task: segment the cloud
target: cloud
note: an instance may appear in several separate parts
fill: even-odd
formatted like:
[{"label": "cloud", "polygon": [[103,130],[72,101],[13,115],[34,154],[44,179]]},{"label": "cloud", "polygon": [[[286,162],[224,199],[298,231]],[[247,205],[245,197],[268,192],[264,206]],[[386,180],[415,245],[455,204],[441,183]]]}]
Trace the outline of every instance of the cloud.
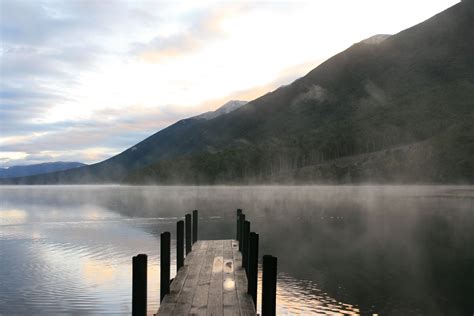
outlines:
[{"label": "cloud", "polygon": [[[100,124],[94,120],[78,122],[65,117],[60,121],[52,123],[44,123],[48,115],[61,104],[68,104],[72,107],[82,106],[77,101],[73,92],[80,83],[81,76],[87,71],[92,72],[106,60],[128,54],[129,42],[122,44],[121,34],[140,34],[149,29],[155,29],[161,18],[152,12],[163,12],[161,3],[149,3],[121,2],[113,5],[108,1],[44,1],[2,0],[0,4],[0,36],[2,43],[0,49],[0,148],[2,156],[10,156],[1,161],[28,159],[35,161],[39,160],[37,154],[48,151],[62,149],[66,155],[68,148],[88,148],[85,136],[89,135],[89,147],[95,137],[92,132],[98,133]],[[48,160],[51,155],[40,156]],[[76,140],[73,133],[80,135]]]},{"label": "cloud", "polygon": [[57,160],[71,160],[89,163],[97,162],[116,154],[163,128],[188,115],[189,109],[177,106],[170,106],[166,108],[149,108],[141,106],[132,106],[125,112],[112,108],[107,108],[97,111],[93,114],[94,119],[43,124],[39,127],[30,126],[31,130],[36,132],[29,133],[25,136],[10,136],[0,135],[0,153],[23,153],[15,158],[3,157],[0,161],[0,167],[23,164],[30,160],[35,163],[39,162]]},{"label": "cloud", "polygon": [[228,35],[226,30],[223,24],[233,19],[249,15],[257,11],[264,12],[281,13],[290,14],[294,9],[301,8],[302,3],[288,1],[270,2],[240,1],[232,2],[217,2],[212,4],[212,6],[203,6],[186,12],[178,18],[182,23],[179,30],[171,34],[167,34],[157,35],[147,42],[137,42],[132,45],[131,52],[146,62],[155,63],[159,63],[174,58],[190,55],[201,49],[211,45],[216,41],[225,40]]},{"label": "cloud", "polygon": [[226,33],[221,27],[221,23],[226,20],[243,12],[252,8],[248,3],[243,2],[227,3],[218,5],[210,10],[206,8],[189,13],[185,16],[189,22],[177,32],[171,35],[160,35],[156,36],[150,41],[146,43],[134,43],[132,52],[147,62],[157,63],[169,58],[190,54],[218,39],[225,37]]},{"label": "cloud", "polygon": [[155,23],[161,20],[159,16],[152,13],[163,11],[163,3],[149,3],[145,6],[137,2],[131,2],[119,1],[113,4],[108,1],[72,1],[40,0],[36,1],[20,0],[1,0],[2,17],[0,24],[0,29],[3,43],[21,43],[25,45],[38,46],[61,47],[63,43],[85,43],[99,39],[106,39],[110,35],[118,31],[126,31],[143,30],[143,26],[153,21]]},{"label": "cloud", "polygon": [[[71,14],[69,5],[56,3],[52,1],[1,1],[0,36],[2,40],[2,46],[0,50],[0,129],[2,137],[14,134],[45,130],[42,126],[33,123],[56,104],[68,100],[67,87],[73,84],[79,71],[93,66],[96,56],[103,51],[95,43],[94,29],[100,29],[100,27],[85,23],[84,19]],[[54,11],[50,8],[53,4],[58,6]],[[79,40],[76,36],[80,36],[83,40]]]}]

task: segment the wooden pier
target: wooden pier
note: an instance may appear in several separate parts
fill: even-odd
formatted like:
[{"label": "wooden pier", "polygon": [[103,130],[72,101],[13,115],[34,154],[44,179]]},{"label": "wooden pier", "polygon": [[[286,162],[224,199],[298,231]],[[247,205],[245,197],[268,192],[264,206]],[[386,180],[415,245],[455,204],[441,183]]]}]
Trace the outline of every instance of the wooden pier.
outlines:
[{"label": "wooden pier", "polygon": [[[194,210],[192,214],[187,214],[184,221],[177,221],[176,251],[177,273],[174,279],[170,281],[170,232],[161,233],[160,258],[160,307],[156,315],[256,315],[257,298],[258,254],[259,234],[250,231],[250,223],[245,217],[241,209],[237,209],[236,240],[198,240],[198,211]],[[276,314],[276,306],[277,258],[264,254],[262,261],[263,266],[262,277],[262,293],[261,312],[262,316],[272,316]],[[144,253],[133,257],[132,315],[146,315],[147,297],[147,257]],[[187,251],[184,259],[184,250]]]},{"label": "wooden pier", "polygon": [[242,257],[238,249],[238,242],[234,240],[207,240],[205,241],[198,241],[193,245],[191,254],[186,257],[184,264],[171,284],[170,292],[165,297],[156,315],[257,315],[252,298],[247,292],[247,280],[245,271],[242,267]]}]

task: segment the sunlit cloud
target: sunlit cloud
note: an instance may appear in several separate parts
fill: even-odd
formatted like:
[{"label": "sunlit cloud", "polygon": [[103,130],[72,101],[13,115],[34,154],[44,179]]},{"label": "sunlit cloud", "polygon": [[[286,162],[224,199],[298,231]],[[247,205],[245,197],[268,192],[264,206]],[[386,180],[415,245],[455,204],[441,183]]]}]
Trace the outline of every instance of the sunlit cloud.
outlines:
[{"label": "sunlit cloud", "polygon": [[228,2],[218,4],[214,7],[193,12],[190,16],[186,11],[184,16],[189,17],[189,23],[185,23],[179,30],[172,34],[161,35],[154,37],[149,43],[136,43],[132,52],[137,54],[141,58],[147,62],[158,63],[167,59],[177,57],[184,55],[193,54],[195,51],[207,46],[211,43],[226,36],[226,32],[222,24],[232,18],[244,13],[252,8],[249,3],[243,2]]}]

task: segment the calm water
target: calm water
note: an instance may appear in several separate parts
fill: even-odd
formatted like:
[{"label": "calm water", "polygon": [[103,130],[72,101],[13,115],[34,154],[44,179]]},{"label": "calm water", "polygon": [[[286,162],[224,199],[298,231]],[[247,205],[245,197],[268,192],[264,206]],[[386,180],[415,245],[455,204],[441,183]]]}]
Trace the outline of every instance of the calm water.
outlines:
[{"label": "calm water", "polygon": [[[149,314],[156,312],[159,302],[159,234],[167,229],[175,236],[175,222],[189,210],[196,208],[200,210],[200,239],[235,238],[235,209],[241,206],[252,223],[252,229],[260,233],[260,254],[272,254],[278,257],[278,314],[306,314],[455,315],[474,315],[474,187],[387,186],[229,187],[137,187],[115,186],[1,186],[0,194],[0,315],[69,313],[88,314],[129,314],[131,310],[131,257],[139,253],[147,253],[149,257]],[[175,261],[172,257],[172,277],[175,271]]]}]

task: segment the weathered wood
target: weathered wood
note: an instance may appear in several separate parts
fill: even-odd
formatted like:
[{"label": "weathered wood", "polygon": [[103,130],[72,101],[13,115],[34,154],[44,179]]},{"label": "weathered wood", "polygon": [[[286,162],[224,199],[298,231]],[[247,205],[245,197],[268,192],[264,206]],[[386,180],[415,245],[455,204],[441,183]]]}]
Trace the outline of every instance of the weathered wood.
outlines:
[{"label": "weathered wood", "polygon": [[207,315],[207,307],[209,295],[209,290],[212,272],[212,266],[214,258],[215,246],[213,241],[206,241],[208,244],[206,253],[204,261],[200,271],[198,283],[196,291],[193,300],[191,308],[190,314],[195,315]]},{"label": "weathered wood", "polygon": [[196,243],[193,248],[193,252],[194,254],[193,258],[192,263],[190,263],[188,274],[180,293],[179,294],[177,300],[176,305],[173,311],[172,315],[185,315],[189,314],[191,309],[193,297],[196,290],[199,275],[202,264],[204,259],[204,255],[207,249],[208,243]]},{"label": "weathered wood", "polygon": [[259,235],[254,232],[250,232],[249,249],[248,272],[248,294],[252,296],[255,308],[257,305],[257,289],[258,267],[258,255],[259,239]]},{"label": "weathered wood", "polygon": [[277,258],[270,255],[263,255],[262,282],[262,316],[272,316],[276,315],[276,295],[277,273]]},{"label": "weathered wood", "polygon": [[185,235],[186,243],[186,255],[187,255],[191,252],[192,248],[192,244],[191,227],[191,214],[186,214],[185,217],[185,223],[186,237]]},{"label": "weathered wood", "polygon": [[223,262],[224,263],[223,270],[223,309],[224,315],[239,315],[240,311],[236,289],[235,282],[235,274],[234,276],[235,264],[233,258],[233,241],[229,240],[224,241]]},{"label": "weathered wood", "polygon": [[247,292],[247,280],[245,275],[245,271],[242,266],[242,256],[237,247],[235,246],[233,249],[233,255],[235,268],[234,270],[236,291],[237,293],[241,315],[248,315],[250,314],[255,315],[255,310],[253,302],[251,296]]},{"label": "weathered wood", "polygon": [[198,239],[198,210],[194,210],[192,214],[193,223],[192,236],[192,243],[194,244]]},{"label": "weathered wood", "polygon": [[211,281],[212,272],[212,268],[214,260],[215,252],[215,242],[213,241],[206,241],[208,242],[208,246],[204,263],[200,273],[199,280],[199,285],[205,285],[205,284],[209,285]]},{"label": "weathered wood", "polygon": [[179,295],[184,287],[184,284],[187,279],[189,272],[189,270],[198,251],[194,251],[187,256],[185,260],[184,265],[176,276],[171,284],[170,290],[170,294],[166,295],[164,299],[161,303],[162,308],[160,308],[158,315],[171,315],[177,303]]},{"label": "weathered wood", "polygon": [[246,220],[244,223],[244,227],[242,237],[242,244],[243,242],[242,251],[242,265],[246,272],[247,275],[248,273],[248,259],[249,247],[250,227],[250,222]]},{"label": "weathered wood", "polygon": [[184,264],[184,221],[181,220],[177,222],[177,226],[176,247],[176,256],[177,270],[177,274],[179,270]]},{"label": "weathered wood", "polygon": [[132,315],[136,316],[141,315],[139,316],[146,315],[147,309],[147,254],[140,254],[133,257],[132,262]]},{"label": "weathered wood", "polygon": [[245,216],[246,215],[242,213],[240,216],[240,239],[238,240],[239,242],[239,251],[242,252],[243,248],[243,243],[242,241],[244,229]]},{"label": "weathered wood", "polygon": [[237,219],[236,236],[236,240],[240,242],[240,234],[241,232],[240,223],[241,225],[240,221],[240,217],[242,214],[242,209],[237,209]]},{"label": "weathered wood", "polygon": [[252,299],[247,293],[247,282],[244,271],[241,266],[241,255],[238,251],[238,242],[230,240],[219,240],[215,241],[198,241],[193,246],[193,250],[186,258],[183,266],[179,271],[171,285],[170,293],[164,297],[157,315],[256,315]]},{"label": "weathered wood", "polygon": [[176,276],[171,284],[170,289],[170,294],[165,297],[166,298],[167,298],[171,295],[175,295],[179,294],[180,291],[183,286],[187,276],[189,270],[189,266],[188,265],[184,265],[180,270],[180,271]]},{"label": "weathered wood", "polygon": [[209,297],[208,302],[207,315],[223,315],[223,246],[224,242],[221,240],[219,241],[214,241],[215,247],[215,251],[212,269],[211,283],[209,289]]},{"label": "weathered wood", "polygon": [[165,232],[161,234],[160,255],[160,302],[162,301],[166,294],[168,294],[170,290],[170,232]]}]

